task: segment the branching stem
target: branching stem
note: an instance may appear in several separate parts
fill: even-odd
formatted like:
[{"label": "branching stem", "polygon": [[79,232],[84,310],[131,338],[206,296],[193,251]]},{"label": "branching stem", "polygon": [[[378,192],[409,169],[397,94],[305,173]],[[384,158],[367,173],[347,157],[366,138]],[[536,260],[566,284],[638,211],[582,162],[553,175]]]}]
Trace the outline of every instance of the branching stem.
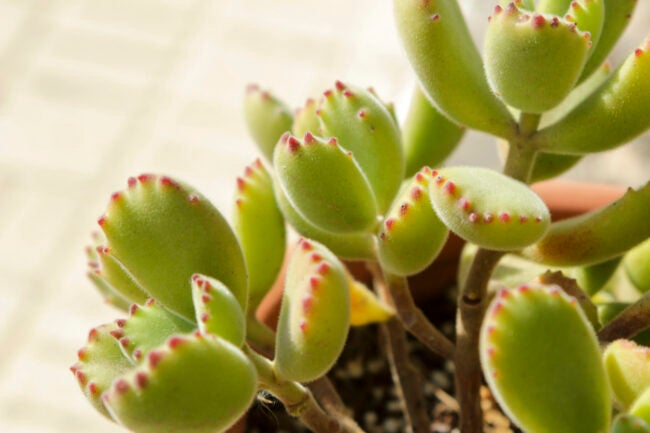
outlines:
[{"label": "branching stem", "polygon": [[277,376],[271,361],[256,352],[248,346],[243,346],[246,354],[256,367],[261,388],[269,391],[281,401],[289,414],[298,418],[306,425],[316,433],[359,433],[361,429],[357,430],[349,429],[334,417],[326,413],[318,404],[309,390],[297,382],[284,380]]},{"label": "branching stem", "polygon": [[[453,359],[455,350],[454,344],[440,331],[433,325],[416,305],[413,299],[409,288],[407,279],[388,273],[384,273],[381,280],[385,282],[390,299],[404,328],[408,331],[430,350],[446,359]],[[374,275],[382,272],[370,264],[370,267]]]},{"label": "branching stem", "polygon": [[[466,282],[458,282],[463,286],[459,292],[456,331],[455,377],[457,398],[460,408],[460,430],[464,433],[479,433],[483,431],[483,419],[480,400],[481,371],[478,347],[480,328],[487,305],[487,286],[492,273],[504,253],[479,248],[471,265]],[[536,155],[536,149],[530,145],[530,137],[535,134],[541,118],[540,114],[522,113],[520,117],[518,133],[509,143],[509,150],[504,169],[504,174],[527,184],[530,179]]]},{"label": "branching stem", "polygon": [[621,312],[598,332],[598,337],[601,342],[608,343],[620,338],[628,339],[650,326],[650,293],[646,293],[645,295]]},{"label": "branching stem", "polygon": [[[430,421],[426,410],[421,376],[411,363],[409,359],[408,345],[404,328],[398,318],[394,317],[387,322],[381,324],[381,333],[387,351],[387,355],[394,383],[397,388],[399,396],[403,404],[408,427],[407,431],[414,433],[428,433]],[[384,302],[392,304],[390,294],[384,276],[377,266],[370,265],[369,268],[373,275],[375,288]]]},{"label": "branching stem", "polygon": [[[363,431],[353,419],[333,384],[326,375],[308,384],[307,386],[328,414],[335,415],[345,427],[344,431],[362,433]],[[263,324],[259,322],[254,317],[247,320],[247,336],[248,342],[252,345],[256,352],[268,358],[272,358],[274,353],[275,339],[275,332]]]}]

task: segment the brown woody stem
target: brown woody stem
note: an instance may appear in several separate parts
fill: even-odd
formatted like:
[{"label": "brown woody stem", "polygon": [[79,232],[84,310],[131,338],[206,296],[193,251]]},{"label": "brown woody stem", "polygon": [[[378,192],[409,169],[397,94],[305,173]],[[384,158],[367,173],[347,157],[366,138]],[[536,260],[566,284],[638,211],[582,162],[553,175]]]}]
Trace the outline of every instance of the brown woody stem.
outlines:
[{"label": "brown woody stem", "polygon": [[456,388],[456,397],[460,407],[460,430],[464,433],[478,433],[483,431],[483,418],[480,403],[481,370],[478,347],[480,328],[487,304],[487,285],[492,272],[504,253],[482,249],[478,249],[463,289],[459,294],[456,329],[455,382]]},{"label": "brown woody stem", "polygon": [[645,295],[621,312],[598,332],[598,337],[601,342],[605,343],[613,341],[620,338],[628,339],[647,328],[650,327],[650,293],[646,293]]},{"label": "brown woody stem", "polygon": [[455,350],[454,344],[435,327],[415,304],[408,286],[408,282],[406,278],[385,273],[384,278],[386,282],[390,299],[404,328],[419,340],[423,344],[433,352],[447,359],[453,359]]},{"label": "brown woody stem", "polygon": [[[317,400],[328,413],[336,416],[345,427],[345,431],[354,432],[359,433],[363,431],[354,420],[331,381],[325,375],[307,385]],[[253,317],[248,319],[247,324],[247,339],[256,352],[268,358],[273,357],[275,343],[275,332],[263,324]]]},{"label": "brown woody stem", "polygon": [[[412,365],[409,359],[409,352],[404,328],[398,319],[394,317],[386,323],[382,323],[380,328],[383,340],[387,351],[387,355],[394,383],[397,388],[399,397],[403,404],[409,433],[428,433],[430,421],[426,409],[422,385],[423,381],[419,373]],[[373,274],[375,288],[384,302],[392,303],[387,285],[381,272],[375,266],[369,268]]]},{"label": "brown woody stem", "polygon": [[316,433],[360,433],[361,429],[350,429],[344,424],[340,422],[333,416],[326,413],[318,404],[309,390],[297,382],[284,380],[276,375],[271,361],[256,352],[246,345],[243,349],[258,371],[258,379],[261,388],[269,391],[281,401],[289,414],[298,418],[306,425]]},{"label": "brown woody stem", "polygon": [[[476,254],[465,282],[459,282],[462,288],[459,292],[456,331],[455,378],[457,399],[460,407],[460,431],[464,433],[479,433],[483,431],[483,416],[480,404],[481,369],[478,349],[480,328],[487,305],[487,286],[492,273],[504,253],[480,248]],[[536,132],[540,119],[539,114],[522,113],[520,117],[518,133],[509,143],[509,150],[504,169],[505,174],[517,180],[527,183],[531,175],[537,151],[530,144],[529,138]]]}]

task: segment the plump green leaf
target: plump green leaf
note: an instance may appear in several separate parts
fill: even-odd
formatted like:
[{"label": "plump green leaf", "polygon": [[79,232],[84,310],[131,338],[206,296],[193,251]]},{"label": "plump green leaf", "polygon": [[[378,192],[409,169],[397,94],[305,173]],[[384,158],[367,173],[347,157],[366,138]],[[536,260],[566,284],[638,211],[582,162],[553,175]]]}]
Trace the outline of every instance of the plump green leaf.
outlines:
[{"label": "plump green leaf", "polygon": [[402,193],[398,196],[385,218],[381,229],[378,234],[378,254],[380,263],[384,269],[396,275],[404,276],[416,274],[429,266],[443,247],[448,236],[448,229],[433,210],[429,196],[429,186],[433,181],[431,168],[425,167],[412,178],[405,186]]},{"label": "plump green leaf", "polygon": [[199,192],[180,182],[169,178],[150,175],[142,175],[137,178],[130,178],[128,190],[113,195],[105,216],[99,219],[99,223],[107,239],[110,252],[128,271],[135,281],[153,298],[162,303],[165,307],[189,320],[195,320],[189,279],[196,272],[212,276],[225,283],[245,310],[247,303],[247,277],[243,254],[234,234],[224,218]]},{"label": "plump green leaf", "polygon": [[326,374],[340,354],[346,339],[350,323],[350,295],[346,274],[343,266],[334,255],[323,246],[310,240],[303,239],[292,253],[287,271],[286,281],[277,332],[275,366],[277,373],[284,378],[301,382],[309,382]]},{"label": "plump green leaf", "polygon": [[480,335],[480,354],[484,375],[497,400],[506,413],[525,431],[531,433],[584,433],[607,432],[610,420],[610,392],[597,339],[593,329],[575,299],[565,294],[560,287],[528,284],[513,290],[503,290],[495,297],[487,311]]},{"label": "plump green leaf", "polygon": [[233,226],[242,248],[246,262],[249,278],[249,312],[253,313],[278,276],[285,255],[286,235],[284,219],[276,202],[273,186],[273,181],[269,173],[259,160],[245,169],[245,177],[238,178],[233,219]]},{"label": "plump green leaf", "polygon": [[377,223],[377,206],[371,187],[356,161],[353,154],[344,150],[335,138],[326,141],[307,133],[303,141],[287,134],[282,139],[275,152],[274,163],[281,188],[294,209],[309,222],[322,230],[340,233],[358,232],[371,230]]},{"label": "plump green leaf", "polygon": [[207,433],[222,432],[237,420],[251,404],[257,389],[257,374],[255,368],[245,355],[235,346],[214,336],[198,334],[189,336],[171,336],[164,345],[149,352],[146,361],[132,371],[114,380],[109,390],[103,394],[103,401],[114,418],[125,427],[137,433]]},{"label": "plump green leaf", "polygon": [[449,229],[468,241],[483,247],[496,250],[516,250],[531,244],[543,236],[550,222],[550,214],[542,200],[526,185],[489,169],[474,167],[450,167],[435,171],[429,188],[431,201],[436,212]]},{"label": "plump green leaf", "polygon": [[460,125],[480,130],[506,138],[514,132],[515,124],[505,105],[494,95],[486,80],[482,61],[478,51],[474,44],[459,6],[457,0],[394,0],[394,10],[398,31],[410,62],[424,90],[438,110]]},{"label": "plump green leaf", "polygon": [[291,110],[282,102],[269,92],[261,90],[257,85],[249,85],[244,100],[244,116],[250,133],[262,154],[271,162],[275,146],[280,138],[285,132],[290,131],[293,123],[293,116]]}]

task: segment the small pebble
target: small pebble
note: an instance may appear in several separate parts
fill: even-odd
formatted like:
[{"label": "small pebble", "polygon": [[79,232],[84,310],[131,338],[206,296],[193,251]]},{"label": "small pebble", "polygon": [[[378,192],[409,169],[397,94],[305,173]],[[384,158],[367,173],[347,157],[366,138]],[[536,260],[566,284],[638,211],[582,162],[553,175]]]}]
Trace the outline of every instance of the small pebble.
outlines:
[{"label": "small pebble", "polygon": [[390,400],[386,405],[386,409],[390,412],[396,412],[398,413],[402,412],[402,405],[400,401],[398,400]]},{"label": "small pebble", "polygon": [[364,413],[364,423],[368,426],[374,425],[378,422],[378,417],[376,413],[371,411],[369,411]]},{"label": "small pebble", "polygon": [[428,382],[427,381],[424,385],[424,394],[427,396],[434,396],[435,394],[436,388],[432,383]]},{"label": "small pebble", "polygon": [[385,363],[384,359],[380,358],[376,358],[369,361],[366,366],[367,371],[372,374],[377,374],[383,370],[386,364]]},{"label": "small pebble", "polygon": [[348,373],[348,377],[355,379],[363,376],[364,372],[362,361],[360,358],[356,358],[356,359],[349,361],[346,366],[346,369]]},{"label": "small pebble", "polygon": [[441,388],[447,390],[451,388],[451,383],[450,379],[448,375],[441,371],[436,370],[432,372],[431,377],[432,381]]},{"label": "small pebble", "polygon": [[389,418],[383,423],[384,431],[387,433],[396,433],[400,431],[403,424],[402,420],[397,419],[393,418]]},{"label": "small pebble", "polygon": [[455,366],[453,362],[449,360],[448,360],[446,361],[445,362],[445,370],[449,372],[454,373],[455,371]]},{"label": "small pebble", "polygon": [[385,394],[385,393],[384,389],[380,388],[373,388],[371,392],[374,400],[378,400],[379,401],[383,399]]}]

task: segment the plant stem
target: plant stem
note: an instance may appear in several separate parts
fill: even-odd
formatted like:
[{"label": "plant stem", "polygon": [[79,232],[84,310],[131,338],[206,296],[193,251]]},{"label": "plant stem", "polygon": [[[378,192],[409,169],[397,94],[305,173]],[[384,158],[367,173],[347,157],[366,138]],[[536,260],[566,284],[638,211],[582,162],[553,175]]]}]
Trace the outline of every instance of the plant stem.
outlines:
[{"label": "plant stem", "polygon": [[[327,376],[323,376],[307,385],[317,400],[329,414],[337,416],[342,423],[352,432],[360,432],[362,431],[351,416],[349,412],[337,391]],[[274,353],[275,343],[275,332],[265,325],[260,322],[256,318],[252,317],[247,320],[247,339],[257,353],[259,353],[268,358],[272,358]]]},{"label": "plant stem", "polygon": [[408,331],[430,350],[446,359],[454,359],[455,345],[432,324],[415,304],[408,286],[408,282],[406,278],[393,275],[385,272],[383,280],[387,283],[387,292],[401,322],[404,327]]},{"label": "plant stem", "polygon": [[[421,375],[412,365],[409,359],[409,352],[404,328],[398,319],[394,317],[386,323],[382,323],[380,327],[383,340],[385,344],[393,382],[397,388],[399,397],[403,403],[407,426],[407,431],[417,433],[428,433],[430,421],[426,411],[424,399]],[[392,304],[390,294],[383,275],[377,266],[370,266],[375,287],[383,301]]]},{"label": "plant stem", "polygon": [[620,338],[624,338],[628,339],[650,326],[650,293],[647,293],[634,303],[626,308],[613,319],[598,332],[598,337],[601,342],[608,343]]},{"label": "plant stem", "polygon": [[282,402],[289,414],[300,419],[306,425],[316,433],[357,433],[360,431],[348,429],[334,417],[327,414],[318,404],[309,390],[297,382],[284,380],[277,376],[270,360],[264,357],[245,345],[243,349],[258,371],[258,378],[261,388],[268,390]]},{"label": "plant stem", "polygon": [[456,327],[456,342],[455,375],[456,397],[460,407],[460,431],[464,433],[478,433],[483,431],[483,419],[480,401],[481,370],[478,347],[480,329],[487,303],[487,285],[492,272],[504,253],[483,249],[478,249],[463,289],[459,294]]},{"label": "plant stem", "polygon": [[[459,292],[456,331],[455,381],[457,398],[460,408],[460,431],[464,433],[479,433],[483,431],[483,418],[480,403],[481,370],[478,347],[480,328],[487,305],[487,286],[492,273],[499,261],[505,253],[479,248],[472,263],[467,279]],[[509,143],[509,149],[503,173],[527,184],[530,179],[536,155],[536,149],[530,145],[530,137],[535,134],[541,118],[540,114],[522,113],[520,117],[518,133]]]},{"label": "plant stem", "polygon": [[246,337],[248,341],[254,348],[258,352],[269,358],[272,358],[274,353],[275,339],[275,332],[264,324],[259,322],[255,317],[248,317],[247,322]]}]

